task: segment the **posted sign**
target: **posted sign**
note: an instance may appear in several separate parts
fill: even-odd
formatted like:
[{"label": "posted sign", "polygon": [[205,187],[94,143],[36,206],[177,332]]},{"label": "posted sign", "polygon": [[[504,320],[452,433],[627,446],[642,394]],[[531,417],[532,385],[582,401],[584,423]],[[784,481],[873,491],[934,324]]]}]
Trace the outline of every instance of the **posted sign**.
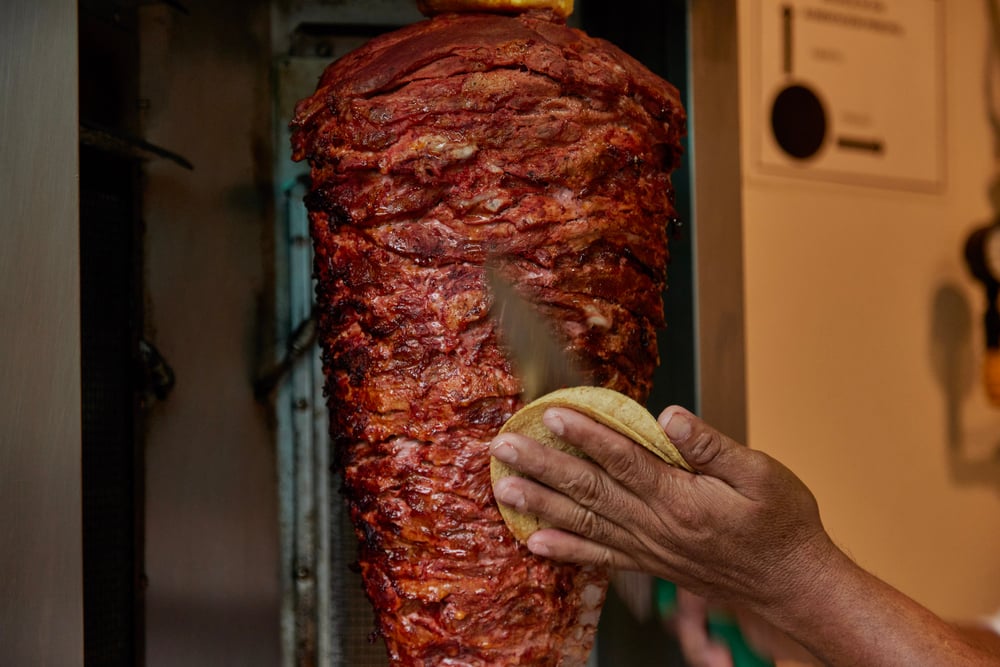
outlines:
[{"label": "posted sign", "polygon": [[750,87],[752,156],[762,172],[893,187],[934,190],[944,182],[942,2],[938,0],[754,0],[751,33],[753,63]]}]

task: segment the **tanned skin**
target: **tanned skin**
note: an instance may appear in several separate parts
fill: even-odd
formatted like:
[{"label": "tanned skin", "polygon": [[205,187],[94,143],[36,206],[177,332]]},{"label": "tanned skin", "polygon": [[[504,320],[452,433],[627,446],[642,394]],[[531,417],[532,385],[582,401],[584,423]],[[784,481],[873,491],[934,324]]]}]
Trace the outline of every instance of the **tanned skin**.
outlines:
[{"label": "tanned skin", "polygon": [[1000,654],[991,653],[986,632],[974,639],[857,565],[836,546],[823,527],[814,494],[787,468],[767,454],[739,445],[681,407],[669,407],[659,416],[660,425],[698,474],[670,467],[630,440],[568,409],[550,409],[545,416],[546,425],[591,457],[591,461],[576,458],[515,434],[503,434],[491,443],[491,453],[533,479],[511,476],[497,482],[494,491],[499,501],[543,518],[557,527],[533,533],[526,544],[534,553],[564,561],[643,571],[674,582],[694,594],[739,608],[790,637],[824,665],[920,665],[924,667],[1000,666]]}]

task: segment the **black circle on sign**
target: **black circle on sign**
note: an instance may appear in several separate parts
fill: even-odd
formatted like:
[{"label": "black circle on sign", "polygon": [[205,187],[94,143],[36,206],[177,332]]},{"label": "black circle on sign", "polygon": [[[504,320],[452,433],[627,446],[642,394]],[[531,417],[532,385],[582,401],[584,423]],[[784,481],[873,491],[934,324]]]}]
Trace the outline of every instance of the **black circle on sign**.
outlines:
[{"label": "black circle on sign", "polygon": [[785,87],[775,99],[772,108],[771,121],[773,134],[778,144],[786,153],[795,158],[804,159],[814,156],[822,146],[826,135],[826,114],[820,99],[812,90],[800,84]]}]

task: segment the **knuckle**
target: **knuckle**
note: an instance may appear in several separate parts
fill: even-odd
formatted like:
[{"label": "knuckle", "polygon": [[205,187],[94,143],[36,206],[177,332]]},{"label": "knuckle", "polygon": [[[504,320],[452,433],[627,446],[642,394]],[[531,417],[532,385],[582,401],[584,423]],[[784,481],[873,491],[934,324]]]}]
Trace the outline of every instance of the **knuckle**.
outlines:
[{"label": "knuckle", "polygon": [[599,551],[595,559],[595,565],[600,568],[605,569],[611,569],[615,567],[617,563],[611,551],[606,548],[599,549]]},{"label": "knuckle", "polygon": [[[598,523],[596,514],[590,510],[585,508],[580,508],[574,519],[572,529],[577,534],[590,537],[595,535]],[[606,548],[601,551],[607,552]]]},{"label": "knuckle", "polygon": [[701,428],[692,438],[692,443],[689,448],[688,453],[689,461],[696,466],[709,464],[716,458],[723,449],[722,436],[717,432],[711,429]]},{"label": "knuckle", "polygon": [[563,482],[559,490],[572,498],[585,507],[592,507],[604,495],[605,487],[600,476],[589,470]]},{"label": "knuckle", "polygon": [[623,447],[604,463],[605,469],[610,476],[622,482],[628,483],[634,481],[648,471],[648,453],[635,443],[626,440],[627,446]]},{"label": "knuckle", "polygon": [[613,470],[609,468],[608,472],[614,480],[627,488],[644,489],[652,490],[660,488],[664,482],[661,466],[667,465],[654,454],[639,446],[633,445],[626,456],[619,457]]},{"label": "knuckle", "polygon": [[706,503],[699,493],[689,489],[686,492],[679,494],[671,504],[668,511],[669,523],[680,533],[689,537],[700,532],[705,528],[706,522],[712,520],[714,513],[710,505]]},{"label": "knuckle", "polygon": [[683,530],[689,531],[698,527],[703,523],[703,517],[702,513],[697,511],[688,503],[678,503],[671,507],[671,515],[675,524]]}]

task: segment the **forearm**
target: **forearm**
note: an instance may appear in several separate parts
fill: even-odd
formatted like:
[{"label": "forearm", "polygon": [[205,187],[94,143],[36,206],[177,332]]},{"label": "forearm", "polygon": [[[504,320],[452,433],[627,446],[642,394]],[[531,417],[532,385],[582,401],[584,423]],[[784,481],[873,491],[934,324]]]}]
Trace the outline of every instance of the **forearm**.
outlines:
[{"label": "forearm", "polygon": [[1000,665],[1000,657],[992,657],[980,642],[971,642],[968,635],[938,617],[908,597],[859,567],[833,546],[834,551],[825,555],[822,567],[811,571],[803,567],[807,580],[799,584],[800,596],[778,607],[761,609],[760,613],[806,647],[826,665],[911,665],[950,667]]},{"label": "forearm", "polygon": [[967,623],[956,625],[956,629],[967,642],[982,649],[992,656],[1000,656],[1000,635],[993,629],[984,625],[975,625]]},{"label": "forearm", "polygon": [[853,563],[825,534],[813,494],[791,471],[764,453],[739,446],[685,410],[673,406],[659,416],[663,430],[697,474],[670,467],[624,436],[567,409],[552,409],[545,413],[546,426],[589,457],[581,459],[514,433],[505,433],[491,444],[491,453],[527,477],[509,476],[496,481],[494,491],[499,502],[539,517],[554,527],[533,533],[526,546],[538,555],[564,561],[645,571],[673,581],[692,592],[750,611],[803,645],[826,665],[953,667],[1000,665],[1000,661],[966,640],[958,630]]}]

